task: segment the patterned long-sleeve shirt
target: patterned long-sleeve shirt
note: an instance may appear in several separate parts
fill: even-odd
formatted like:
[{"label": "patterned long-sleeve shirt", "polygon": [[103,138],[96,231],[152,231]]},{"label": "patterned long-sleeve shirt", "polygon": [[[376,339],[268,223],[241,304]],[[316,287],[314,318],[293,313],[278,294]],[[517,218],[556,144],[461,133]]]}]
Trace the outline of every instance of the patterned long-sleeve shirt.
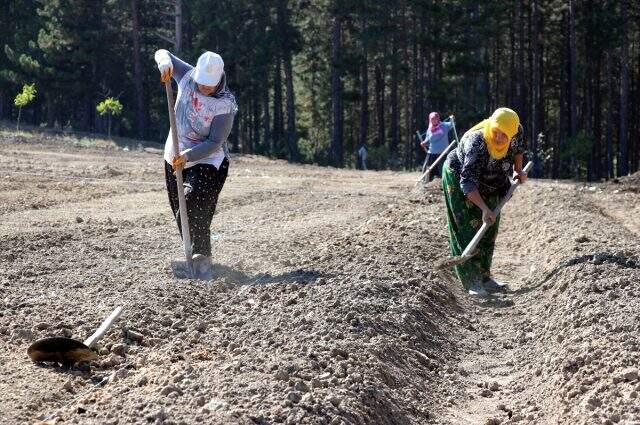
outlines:
[{"label": "patterned long-sleeve shirt", "polygon": [[505,195],[511,185],[509,179],[512,175],[515,155],[524,153],[526,148],[523,136],[523,129],[520,125],[518,132],[513,138],[506,156],[499,160],[491,158],[483,136],[482,130],[472,132],[462,137],[458,146],[448,154],[445,164],[451,169],[458,179],[462,190],[465,195],[478,189],[482,197],[497,193],[501,196]]},{"label": "patterned long-sleeve shirt", "polygon": [[[226,86],[226,77],[224,73],[215,93],[209,96],[200,93],[192,76],[195,68],[162,48],[156,52],[155,57],[157,64],[171,62],[173,66],[173,77],[178,84],[178,90],[175,107],[177,131],[180,151],[185,153],[187,160],[186,168],[199,163],[213,164],[217,169],[228,154],[227,141],[237,109],[235,98]],[[165,144],[165,160],[170,163],[175,155],[170,131]]]}]

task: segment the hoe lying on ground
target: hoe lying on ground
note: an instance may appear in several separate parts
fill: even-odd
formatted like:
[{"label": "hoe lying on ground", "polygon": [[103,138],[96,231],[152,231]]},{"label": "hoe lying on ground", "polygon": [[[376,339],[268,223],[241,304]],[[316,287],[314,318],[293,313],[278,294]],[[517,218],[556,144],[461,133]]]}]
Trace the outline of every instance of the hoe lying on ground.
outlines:
[{"label": "hoe lying on ground", "polygon": [[91,349],[97,342],[103,336],[122,313],[122,307],[117,307],[92,335],[83,342],[71,338],[61,337],[51,337],[38,340],[29,347],[27,352],[32,361],[37,362],[57,362],[61,364],[65,367],[70,367],[79,362],[95,360],[99,357]]}]

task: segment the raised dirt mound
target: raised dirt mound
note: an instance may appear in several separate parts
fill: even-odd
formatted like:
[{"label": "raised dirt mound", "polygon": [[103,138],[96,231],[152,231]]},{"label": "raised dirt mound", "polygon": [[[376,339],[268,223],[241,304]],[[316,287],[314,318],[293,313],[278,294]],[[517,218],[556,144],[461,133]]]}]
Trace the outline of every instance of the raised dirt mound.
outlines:
[{"label": "raised dirt mound", "polygon": [[[455,355],[462,314],[451,288],[429,268],[446,246],[438,207],[423,199],[406,200],[407,177],[388,173],[363,173],[291,166],[287,163],[236,157],[213,224],[217,277],[212,283],[176,281],[168,270],[169,260],[180,255],[180,244],[163,192],[161,158],[145,152],[113,150],[106,157],[102,149],[44,146],[26,142],[13,149],[17,166],[2,180],[4,206],[0,237],[1,284],[4,289],[0,320],[4,380],[0,384],[3,423],[19,423],[51,418],[73,423],[130,423],[138,420],[160,423],[422,423],[435,421],[456,372],[448,366]],[[84,340],[116,304],[125,307],[121,322],[97,346],[102,359],[89,370],[34,366],[26,356],[26,347],[36,339],[55,334]]]},{"label": "raised dirt mound", "polygon": [[[444,210],[438,181],[414,191],[417,173],[361,172],[292,165],[257,157],[235,157],[212,227],[217,277],[212,283],[175,280],[167,263],[182,252],[164,191],[161,155],[153,151],[96,148],[49,137],[44,145],[31,138],[16,144],[6,138],[0,142],[14,168],[4,170],[0,184],[0,358],[0,423],[31,423],[45,418],[73,423],[227,423],[354,424],[639,423],[638,403],[640,242],[632,209],[639,205],[637,192],[612,193],[603,185],[587,191],[571,184],[533,181],[519,189],[505,211],[493,264],[498,277],[510,282],[510,291],[479,302],[468,298],[448,271],[437,275],[432,268],[448,253]],[[26,357],[26,348],[33,340],[55,334],[85,339],[117,304],[126,310],[119,324],[98,344],[101,359],[89,369],[36,366]]]}]

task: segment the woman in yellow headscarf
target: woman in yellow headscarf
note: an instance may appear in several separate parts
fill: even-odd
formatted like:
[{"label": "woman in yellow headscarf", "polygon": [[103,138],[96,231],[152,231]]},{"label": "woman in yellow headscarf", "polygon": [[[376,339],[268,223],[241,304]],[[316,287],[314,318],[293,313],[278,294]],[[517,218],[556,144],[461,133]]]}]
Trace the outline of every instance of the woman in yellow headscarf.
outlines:
[{"label": "woman in yellow headscarf", "polygon": [[443,176],[442,181],[447,213],[450,247],[452,256],[460,256],[484,221],[491,225],[478,245],[477,254],[466,263],[454,266],[456,273],[469,294],[476,296],[486,296],[488,291],[495,291],[504,289],[502,285],[492,279],[490,271],[495,242],[499,225],[499,219],[493,212],[502,197],[505,196],[510,186],[510,177],[517,178],[524,184],[527,175],[522,171],[525,146],[523,139],[523,130],[517,113],[507,108],[499,108],[488,118],[475,125],[464,134],[456,148],[450,152],[443,167]]}]

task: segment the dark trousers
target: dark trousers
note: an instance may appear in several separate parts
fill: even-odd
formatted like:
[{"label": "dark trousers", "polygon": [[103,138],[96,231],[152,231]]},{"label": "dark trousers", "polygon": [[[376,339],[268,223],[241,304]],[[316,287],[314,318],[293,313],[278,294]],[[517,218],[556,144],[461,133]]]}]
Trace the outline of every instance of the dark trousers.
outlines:
[{"label": "dark trousers", "polygon": [[[431,180],[436,177],[442,178],[442,170],[444,159],[431,171],[430,175],[429,180]],[[438,154],[427,154],[423,168],[425,170],[440,156],[439,152]]]},{"label": "dark trousers", "polygon": [[[229,163],[226,157],[218,169],[211,164],[198,164],[183,170],[184,188],[193,254],[200,254],[211,257],[211,243],[210,226],[217,205],[218,197],[227,178]],[[182,237],[177,186],[177,182],[170,164],[165,161],[165,176],[170,205],[176,220],[181,235]]]}]

